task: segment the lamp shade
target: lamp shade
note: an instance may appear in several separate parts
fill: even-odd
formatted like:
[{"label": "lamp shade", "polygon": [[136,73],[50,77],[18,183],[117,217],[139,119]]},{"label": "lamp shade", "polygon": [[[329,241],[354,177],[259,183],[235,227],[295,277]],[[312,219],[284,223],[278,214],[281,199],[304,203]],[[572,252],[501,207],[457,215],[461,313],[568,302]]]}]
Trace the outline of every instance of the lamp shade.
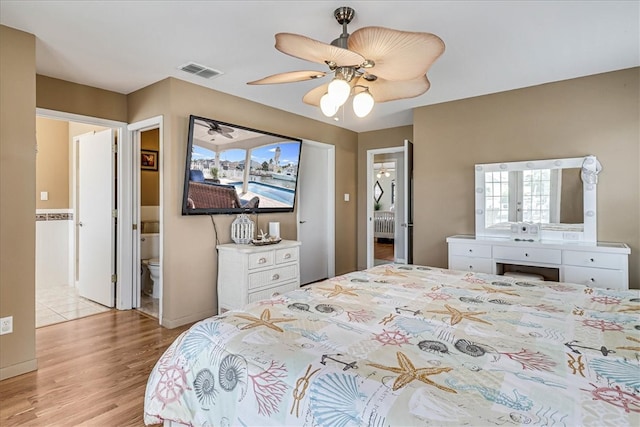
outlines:
[{"label": "lamp shade", "polygon": [[362,118],[368,115],[371,111],[375,103],[373,97],[368,90],[366,90],[356,95],[353,100],[353,106],[354,112],[358,117]]},{"label": "lamp shade", "polygon": [[351,91],[351,87],[348,82],[342,79],[338,78],[334,78],[328,86],[328,92],[329,96],[333,99],[334,104],[338,107],[342,106],[345,103],[349,96]]},{"label": "lamp shade", "polygon": [[339,106],[335,104],[333,98],[327,93],[321,97],[320,103],[320,107],[323,114],[328,117],[332,117],[337,113]]}]

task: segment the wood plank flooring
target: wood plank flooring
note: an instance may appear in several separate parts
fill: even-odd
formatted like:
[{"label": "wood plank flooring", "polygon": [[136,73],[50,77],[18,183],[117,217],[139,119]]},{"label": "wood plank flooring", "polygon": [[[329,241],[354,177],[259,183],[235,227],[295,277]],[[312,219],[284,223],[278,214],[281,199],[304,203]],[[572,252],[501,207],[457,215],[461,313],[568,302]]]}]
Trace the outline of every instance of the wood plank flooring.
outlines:
[{"label": "wood plank flooring", "polygon": [[393,241],[377,241],[377,239],[374,243],[374,258],[377,260],[381,260],[394,261],[394,245]]},{"label": "wood plank flooring", "polygon": [[0,426],[143,426],[143,404],[146,382],[152,368],[163,352],[177,336],[190,325],[170,330],[158,325],[157,320],[146,316],[134,310],[124,311],[113,310],[108,312],[72,321],[36,329],[36,351],[39,370],[0,382]]}]

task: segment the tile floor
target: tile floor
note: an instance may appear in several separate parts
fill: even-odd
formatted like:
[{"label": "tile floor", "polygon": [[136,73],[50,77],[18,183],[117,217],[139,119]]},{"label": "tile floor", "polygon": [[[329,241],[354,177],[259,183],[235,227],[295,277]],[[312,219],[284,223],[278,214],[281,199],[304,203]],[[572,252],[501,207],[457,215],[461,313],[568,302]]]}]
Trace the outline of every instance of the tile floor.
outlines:
[{"label": "tile floor", "polygon": [[80,297],[76,288],[66,285],[54,286],[36,287],[36,328],[92,315],[110,310],[111,309],[84,298]]},{"label": "tile floor", "polygon": [[140,305],[138,309],[140,311],[155,318],[159,318],[159,299],[148,296],[143,293],[141,296]]}]

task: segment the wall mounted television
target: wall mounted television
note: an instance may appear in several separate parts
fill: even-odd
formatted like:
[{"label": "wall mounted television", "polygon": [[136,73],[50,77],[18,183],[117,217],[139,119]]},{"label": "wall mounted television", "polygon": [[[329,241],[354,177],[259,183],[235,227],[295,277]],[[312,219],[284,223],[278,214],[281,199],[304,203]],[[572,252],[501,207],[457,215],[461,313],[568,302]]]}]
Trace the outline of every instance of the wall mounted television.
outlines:
[{"label": "wall mounted television", "polygon": [[272,212],[294,212],[302,141],[299,139],[191,115],[189,119],[188,141],[185,167],[182,215],[255,213]]}]

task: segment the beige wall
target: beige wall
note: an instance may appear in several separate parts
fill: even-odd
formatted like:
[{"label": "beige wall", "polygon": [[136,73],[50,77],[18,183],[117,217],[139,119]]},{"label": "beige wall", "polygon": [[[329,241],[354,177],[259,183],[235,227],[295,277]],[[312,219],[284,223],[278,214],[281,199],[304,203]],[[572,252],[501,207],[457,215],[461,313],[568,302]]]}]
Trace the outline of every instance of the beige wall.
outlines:
[{"label": "beige wall", "polygon": [[36,369],[35,340],[35,208],[36,128],[35,119],[36,97],[35,70],[35,36],[6,27],[0,25],[0,317],[13,316],[13,333],[0,336],[0,380]]},{"label": "beige wall", "polygon": [[[163,324],[172,327],[216,313],[216,284],[217,270],[215,244],[217,238],[221,243],[230,242],[230,226],[235,216],[219,215],[214,217],[218,233],[217,237],[209,216],[181,216],[181,207],[189,114],[193,114],[266,131],[336,145],[336,219],[336,273],[341,274],[356,268],[355,217],[357,134],[352,132],[268,107],[179,80],[169,78],[129,95],[129,122],[135,122],[159,115],[163,116],[163,144],[160,148],[163,186],[163,220],[162,227],[164,243],[163,266]],[[296,239],[296,224],[295,213],[287,214],[260,214],[257,227],[264,227],[268,221],[280,220],[282,237]],[[352,194],[351,202],[343,202],[343,193]]]},{"label": "beige wall", "polygon": [[480,163],[583,156],[589,154],[596,155],[603,167],[598,186],[598,240],[624,242],[631,246],[630,267],[630,287],[640,288],[640,192],[639,67],[555,83],[419,108],[414,111],[415,244],[414,249],[414,263],[447,267],[447,249],[445,238],[452,234],[474,234],[474,164]]},{"label": "beige wall", "polygon": [[367,190],[366,186],[367,180],[367,151],[375,149],[395,147],[403,147],[405,139],[413,142],[413,126],[405,126],[375,131],[360,133],[358,136],[358,178],[357,190],[358,198],[357,215],[359,220],[357,222],[357,253],[357,268],[362,269],[366,268],[366,260],[367,250],[366,246],[367,216],[366,210],[367,206],[366,200]]},{"label": "beige wall", "polygon": [[[159,206],[160,202],[159,188],[160,180],[158,171],[146,170],[141,170],[140,179],[141,206]],[[141,132],[141,149],[157,151],[161,155],[159,151],[159,129],[153,129],[147,131]]]},{"label": "beige wall", "polygon": [[[37,151],[36,160],[36,187],[34,196],[36,200],[36,209],[69,209],[71,205],[69,187],[69,122],[38,117],[36,117],[36,126]],[[48,201],[41,200],[41,195],[44,191],[48,192]]]},{"label": "beige wall", "polygon": [[126,122],[127,118],[127,95],[69,82],[42,75],[36,75],[37,94],[36,103],[39,108],[117,121]]}]

